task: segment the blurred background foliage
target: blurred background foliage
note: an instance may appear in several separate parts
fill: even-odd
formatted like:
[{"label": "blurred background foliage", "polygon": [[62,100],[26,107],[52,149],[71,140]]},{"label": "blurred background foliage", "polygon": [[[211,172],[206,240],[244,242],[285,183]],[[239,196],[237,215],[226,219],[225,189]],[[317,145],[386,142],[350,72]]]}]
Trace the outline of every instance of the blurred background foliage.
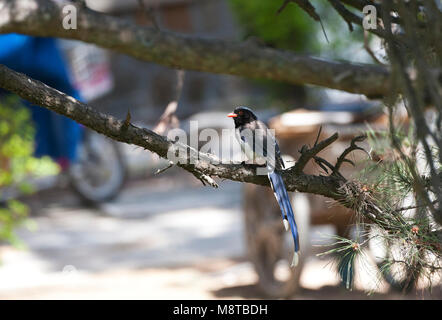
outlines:
[{"label": "blurred background foliage", "polygon": [[308,49],[318,48],[315,33],[317,27],[315,22],[305,13],[294,6],[289,6],[277,16],[277,11],[283,2],[277,1],[252,1],[230,0],[230,3],[238,22],[242,27],[244,31],[244,37],[256,37],[263,41],[269,46],[296,51],[304,51]]},{"label": "blurred background foliage", "polygon": [[[327,2],[318,1],[313,4],[321,18],[328,40],[324,34],[320,23],[312,19],[309,15],[296,5],[291,2],[280,14],[276,14],[284,1],[265,0],[259,1],[228,0],[238,23],[243,31],[242,36],[243,40],[251,39],[259,44],[280,49],[288,50],[303,54],[309,54],[331,59],[361,62],[373,62],[363,47],[364,34],[361,28],[354,28],[354,32],[350,32],[346,23]],[[265,98],[259,97],[259,101],[250,101],[252,105],[265,108],[272,104],[280,109],[286,111],[311,105],[318,105],[327,101],[327,96],[323,94],[324,89],[301,86],[265,80],[255,80],[266,92]]]},{"label": "blurred background foliage", "polygon": [[243,38],[255,37],[264,42],[267,46],[308,54],[320,55],[325,54],[327,58],[343,59],[362,62],[369,61],[369,56],[363,49],[363,31],[359,28],[354,28],[353,32],[349,31],[348,26],[329,4],[325,2],[314,2],[317,13],[320,15],[329,43],[325,37],[320,24],[312,18],[295,4],[289,4],[281,13],[276,14],[283,2],[270,0],[256,1],[229,0],[233,12],[237,21],[243,29]]},{"label": "blurred background foliage", "polygon": [[50,158],[46,157],[39,159],[33,157],[34,143],[34,130],[29,109],[23,106],[20,100],[14,96],[10,96],[5,99],[0,100],[0,242],[5,241],[17,246],[21,246],[22,244],[13,231],[18,225],[23,224],[32,225],[27,218],[29,208],[22,202],[16,199],[12,199],[6,195],[12,192],[16,194],[28,194],[33,192],[33,186],[28,182],[29,178],[55,174],[59,171],[58,166]]}]

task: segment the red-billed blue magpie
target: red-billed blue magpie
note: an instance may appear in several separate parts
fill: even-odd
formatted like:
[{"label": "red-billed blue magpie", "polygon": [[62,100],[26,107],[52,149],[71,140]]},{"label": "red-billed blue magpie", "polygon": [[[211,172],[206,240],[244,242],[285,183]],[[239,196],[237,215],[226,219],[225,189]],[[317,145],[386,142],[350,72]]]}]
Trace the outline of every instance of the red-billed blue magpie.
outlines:
[{"label": "red-billed blue magpie", "polygon": [[237,108],[227,116],[233,118],[235,125],[235,135],[241,147],[241,149],[250,161],[260,164],[266,164],[266,171],[273,191],[280,208],[285,229],[288,230],[290,224],[290,226],[294,242],[294,254],[292,266],[298,265],[299,243],[299,237],[294,215],[286,188],[283,180],[279,171],[285,168],[278,144],[275,138],[264,123],[260,121],[251,109],[247,107],[241,106]]}]

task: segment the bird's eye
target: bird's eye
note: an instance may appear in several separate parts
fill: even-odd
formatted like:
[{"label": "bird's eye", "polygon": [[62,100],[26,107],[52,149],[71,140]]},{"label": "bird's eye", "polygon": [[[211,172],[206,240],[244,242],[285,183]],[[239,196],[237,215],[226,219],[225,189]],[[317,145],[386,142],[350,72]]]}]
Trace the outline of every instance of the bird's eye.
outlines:
[{"label": "bird's eye", "polygon": [[239,115],[243,115],[243,111],[239,111]]}]

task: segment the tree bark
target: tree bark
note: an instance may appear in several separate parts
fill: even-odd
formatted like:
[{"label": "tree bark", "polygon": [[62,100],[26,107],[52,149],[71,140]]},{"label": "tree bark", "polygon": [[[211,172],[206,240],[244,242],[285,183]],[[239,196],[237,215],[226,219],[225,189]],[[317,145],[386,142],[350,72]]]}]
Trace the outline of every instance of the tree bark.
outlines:
[{"label": "tree bark", "polygon": [[[166,159],[169,150],[185,150],[183,161],[177,165],[191,173],[204,182],[213,186],[217,186],[211,176],[235,181],[246,182],[262,185],[269,186],[267,175],[256,175],[257,165],[229,164],[222,163],[219,158],[211,154],[201,153],[187,145],[177,142],[169,141],[166,137],[159,135],[148,129],[135,126],[129,122],[117,119],[109,115],[99,112],[76,99],[27,76],[0,65],[0,87],[16,94],[34,104],[41,106],[72,119],[91,129],[118,141],[136,145],[155,153]],[[346,181],[337,176],[323,176],[307,175],[302,172],[303,167],[308,159],[305,157],[311,157],[338,139],[339,135],[335,134],[317,145],[311,153],[305,156],[299,164],[283,172],[283,178],[289,191],[296,191],[318,194],[340,201],[345,200],[346,195],[340,188]]]},{"label": "tree bark", "polygon": [[0,0],[0,33],[19,33],[36,36],[66,38],[92,43],[142,60],[156,63],[173,68],[266,79],[296,84],[309,84],[361,94],[374,98],[381,97],[389,93],[389,70],[383,66],[368,65],[345,62],[330,61],[322,59],[264,47],[248,42],[236,42],[217,39],[210,39],[180,34],[139,26],[128,20],[107,15],[77,6],[77,14],[78,18],[77,29],[65,30],[62,24],[64,16],[62,12],[63,5],[47,0]]}]

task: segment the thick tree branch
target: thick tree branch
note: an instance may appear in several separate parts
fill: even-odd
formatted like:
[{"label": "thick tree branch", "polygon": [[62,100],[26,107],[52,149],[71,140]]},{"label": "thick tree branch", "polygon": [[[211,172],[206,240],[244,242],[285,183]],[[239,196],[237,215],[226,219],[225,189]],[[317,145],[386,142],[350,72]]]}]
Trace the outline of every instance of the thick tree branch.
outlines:
[{"label": "thick tree branch", "polygon": [[[89,128],[118,141],[136,145],[155,153],[166,159],[169,151],[174,150],[187,151],[181,160],[186,160],[175,164],[192,174],[206,185],[218,186],[213,177],[268,186],[269,182],[266,175],[256,175],[257,165],[228,164],[222,163],[215,155],[199,152],[187,145],[177,142],[170,141],[165,137],[157,134],[150,130],[132,125],[128,116],[125,120],[119,120],[109,115],[104,114],[65,94],[25,75],[14,71],[0,64],[0,87],[16,94],[32,103],[43,107],[68,117]],[[296,191],[320,195],[330,198],[353,210],[357,210],[368,220],[381,224],[391,218],[376,205],[376,201],[369,192],[356,182],[347,181],[342,175],[333,173],[328,176],[307,175],[301,171],[308,159],[320,159],[317,154],[337,139],[337,133],[320,142],[316,141],[312,148],[302,148],[300,160],[294,166],[282,172],[282,176],[288,191]],[[338,158],[338,163],[334,167],[339,166],[343,159]],[[360,140],[356,137],[352,144]],[[172,166],[170,164],[164,170]]]},{"label": "thick tree branch", "polygon": [[[176,164],[193,174],[199,179],[213,185],[211,176],[226,179],[263,185],[269,185],[267,175],[256,175],[256,165],[228,164],[221,163],[220,159],[213,155],[199,152],[187,145],[167,140],[167,138],[147,129],[137,127],[125,120],[119,120],[109,115],[103,114],[73,98],[36,80],[31,79],[25,75],[14,71],[0,64],[0,87],[17,94],[32,103],[43,107],[68,117],[85,126],[118,141],[136,145],[153,152],[166,159],[169,150],[186,150],[184,162]],[[302,156],[303,160],[299,164],[283,172],[283,177],[289,191],[298,191],[322,195],[340,201],[344,200],[346,196],[341,190],[341,186],[347,182],[339,177],[306,175],[299,169],[307,159],[306,156]],[[326,147],[337,138],[337,133],[330,138],[318,143],[311,155],[317,154],[320,150],[318,146]],[[189,163],[191,159],[195,160],[194,164]]]},{"label": "thick tree branch", "polygon": [[0,0],[0,33],[19,33],[31,35],[74,39],[96,44],[137,58],[175,68],[241,76],[253,78],[262,78],[296,84],[311,84],[365,95],[372,98],[384,96],[389,93],[389,70],[382,66],[368,65],[329,61],[317,58],[295,54],[290,52],[260,47],[250,43],[241,43],[216,39],[208,39],[182,35],[165,31],[159,31],[154,28],[138,26],[130,21],[92,11],[86,8],[78,8],[78,20],[77,29],[65,30],[62,25],[63,18],[62,5],[48,0]]}]

